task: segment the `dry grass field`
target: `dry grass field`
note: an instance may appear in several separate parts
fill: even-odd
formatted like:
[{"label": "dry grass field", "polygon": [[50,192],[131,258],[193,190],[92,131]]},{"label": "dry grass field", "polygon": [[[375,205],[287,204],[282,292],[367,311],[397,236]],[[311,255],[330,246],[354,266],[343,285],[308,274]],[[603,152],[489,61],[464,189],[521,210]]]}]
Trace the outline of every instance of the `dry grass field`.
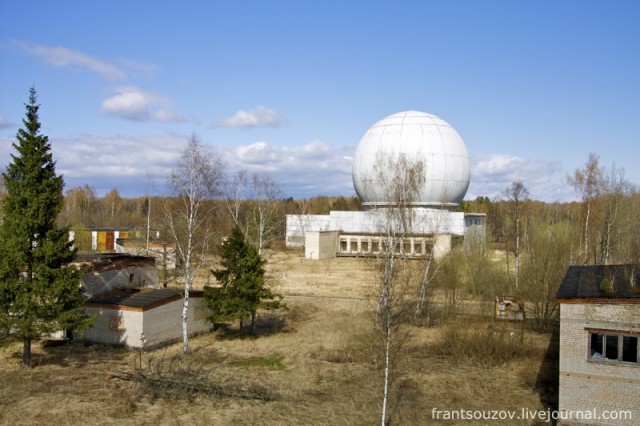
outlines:
[{"label": "dry grass field", "polygon": [[[85,346],[79,341],[65,346],[44,348],[40,343],[34,344],[34,369],[19,368],[21,343],[9,340],[0,342],[0,423],[15,425],[101,424],[180,425],[362,425],[379,424],[382,379],[379,358],[371,328],[372,306],[368,299],[376,288],[370,265],[358,259],[336,259],[312,262],[291,253],[275,253],[269,259],[269,269],[276,291],[287,295],[288,312],[276,315],[262,314],[258,337],[240,336],[233,325],[190,339],[191,355],[180,358],[181,344],[176,344],[142,353],[124,349],[97,345]],[[550,337],[531,334],[524,340],[529,349],[518,359],[499,363],[475,358],[451,358],[438,350],[442,327],[408,327],[409,337],[401,353],[390,405],[392,424],[422,425],[493,424],[491,420],[453,420],[433,419],[433,410],[512,410],[520,417],[523,410],[544,410],[540,394],[535,384],[551,370],[542,363]],[[153,383],[144,385],[113,376],[139,371],[140,366],[164,366],[163,378],[181,377],[175,388],[184,392],[189,381],[201,381],[238,392],[234,395],[193,391],[190,398],[174,396],[163,397]],[[495,421],[496,424],[545,424],[529,419]],[[172,366],[170,362],[175,356],[182,360]]]}]

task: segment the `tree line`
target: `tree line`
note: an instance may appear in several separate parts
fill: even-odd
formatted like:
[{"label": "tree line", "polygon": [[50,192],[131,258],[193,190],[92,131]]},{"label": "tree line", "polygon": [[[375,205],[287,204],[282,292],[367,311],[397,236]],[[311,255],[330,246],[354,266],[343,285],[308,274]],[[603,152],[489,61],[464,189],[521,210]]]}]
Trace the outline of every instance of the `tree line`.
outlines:
[{"label": "tree line", "polygon": [[[71,230],[92,227],[132,227],[159,230],[162,237],[175,241],[185,288],[183,320],[185,324],[188,310],[188,293],[196,273],[204,266],[206,257],[224,251],[219,242],[229,235],[238,234],[257,251],[251,256],[258,270],[265,248],[274,247],[285,238],[285,214],[326,214],[332,210],[358,210],[362,207],[356,197],[323,196],[297,200],[286,196],[275,179],[267,174],[250,174],[245,170],[229,171],[216,152],[201,144],[195,134],[190,138],[168,180],[170,195],[122,198],[116,188],[100,198],[95,189],[87,185],[62,192],[63,180],[56,173],[47,137],[39,134],[38,105],[32,88],[23,129],[19,130],[14,147],[18,153],[3,175],[1,236],[3,250],[0,267],[3,310],[0,326],[20,320],[27,330],[86,325],[86,317],[67,316],[77,301],[67,282],[77,278],[65,267],[76,253],[60,236]],[[581,201],[566,203],[547,203],[529,199],[526,181],[514,181],[496,198],[481,197],[462,203],[460,211],[486,213],[485,244],[482,248],[455,249],[443,259],[435,259],[432,251],[417,269],[396,256],[394,249],[381,259],[381,288],[377,310],[380,330],[392,336],[397,318],[407,316],[415,323],[430,317],[428,299],[434,288],[441,288],[449,304],[453,305],[466,294],[488,299],[507,292],[527,299],[540,331],[547,329],[557,316],[555,293],[567,267],[572,264],[637,263],[640,253],[639,215],[640,195],[637,188],[625,179],[623,169],[602,167],[597,154],[590,154],[584,166],[566,178],[582,197]],[[423,165],[407,158],[381,159],[378,170],[390,198],[398,202],[381,217],[380,230],[390,248],[400,244],[412,218],[409,207],[420,184]],[[48,310],[46,327],[36,307],[51,297],[59,298],[60,291],[70,296],[63,311]],[[406,296],[417,301],[410,313],[393,311]],[[36,335],[24,331],[25,350]],[[398,279],[404,283],[401,290],[395,285]],[[255,311],[242,309],[254,318]],[[53,257],[52,251],[64,252]]]}]

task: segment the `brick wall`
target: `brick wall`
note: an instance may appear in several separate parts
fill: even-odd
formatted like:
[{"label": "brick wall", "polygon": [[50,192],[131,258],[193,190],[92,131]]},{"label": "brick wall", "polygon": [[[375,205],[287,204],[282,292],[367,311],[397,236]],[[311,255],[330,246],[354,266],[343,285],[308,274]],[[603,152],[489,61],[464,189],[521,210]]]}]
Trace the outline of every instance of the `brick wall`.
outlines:
[{"label": "brick wall", "polygon": [[[559,410],[564,410],[596,413],[600,418],[591,420],[565,421],[560,424],[636,425],[640,423],[640,364],[632,365],[609,362],[589,361],[589,328],[638,333],[640,329],[640,305],[628,304],[562,303],[560,311],[560,371]],[[631,410],[631,419],[606,420],[601,416],[605,410],[609,412],[623,410]]]}]

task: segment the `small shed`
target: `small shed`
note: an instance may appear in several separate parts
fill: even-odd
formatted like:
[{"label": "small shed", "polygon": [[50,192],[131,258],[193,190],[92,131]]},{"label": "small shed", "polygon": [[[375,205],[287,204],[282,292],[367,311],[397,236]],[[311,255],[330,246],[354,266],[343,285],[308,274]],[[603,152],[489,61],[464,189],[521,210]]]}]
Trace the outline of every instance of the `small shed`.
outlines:
[{"label": "small shed", "polygon": [[495,302],[494,319],[498,321],[524,321],[525,317],[524,302],[516,297],[508,296],[496,296]]},{"label": "small shed", "polygon": [[[122,345],[133,348],[153,347],[182,339],[182,324],[183,292],[178,289],[151,289],[147,290],[131,289],[120,289],[94,296],[84,307],[87,314],[96,316],[96,322],[92,328],[85,332],[85,341],[90,342],[115,345]],[[212,324],[207,320],[208,310],[204,304],[202,291],[191,291],[189,301],[188,325],[189,335],[202,333],[212,330]]]}]

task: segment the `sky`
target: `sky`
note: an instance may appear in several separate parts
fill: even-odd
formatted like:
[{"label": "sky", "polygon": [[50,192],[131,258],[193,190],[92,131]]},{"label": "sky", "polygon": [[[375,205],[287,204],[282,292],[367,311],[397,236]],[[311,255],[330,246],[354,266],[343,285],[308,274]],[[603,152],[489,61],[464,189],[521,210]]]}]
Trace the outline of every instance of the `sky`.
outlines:
[{"label": "sky", "polygon": [[370,126],[387,115],[411,109],[435,114],[450,123],[465,141],[471,162],[471,182],[465,199],[498,197],[513,181],[522,180],[533,199],[550,202],[580,199],[566,178],[584,166],[590,153],[597,154],[604,169],[623,169],[629,182],[640,185],[640,3],[636,1],[547,0],[299,1],[64,1],[0,0],[0,168],[11,162],[16,132],[22,124],[30,87],[37,89],[43,133],[49,137],[58,172],[65,177],[65,190],[89,184],[102,196],[114,188],[124,197],[166,194],[166,177],[192,134],[224,160],[228,171],[245,169],[250,173],[268,173],[278,181],[285,197],[303,198],[321,195],[355,196],[351,175],[352,158],[359,140]]}]

